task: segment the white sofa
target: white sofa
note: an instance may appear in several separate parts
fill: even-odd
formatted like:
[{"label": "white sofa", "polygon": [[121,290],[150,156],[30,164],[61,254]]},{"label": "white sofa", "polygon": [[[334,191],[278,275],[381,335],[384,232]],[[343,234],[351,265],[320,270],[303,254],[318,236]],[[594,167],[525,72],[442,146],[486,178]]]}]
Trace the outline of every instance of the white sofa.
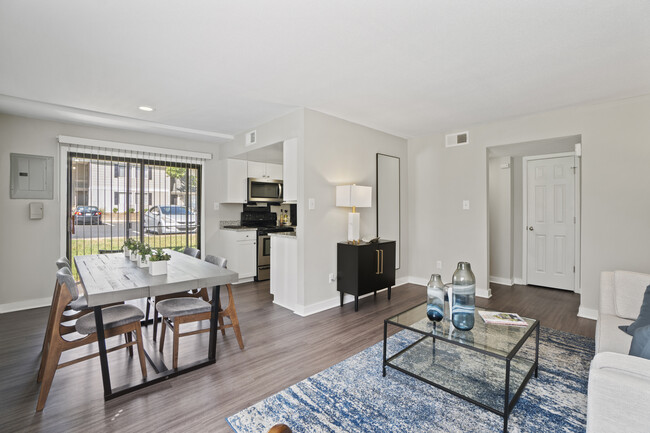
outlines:
[{"label": "white sofa", "polygon": [[601,272],[600,304],[596,330],[596,354],[590,366],[588,392],[587,433],[623,432],[628,433],[650,433],[650,360],[627,355],[633,338],[619,329],[618,325],[629,325],[638,317],[645,290],[650,283],[650,275],[623,271]]}]

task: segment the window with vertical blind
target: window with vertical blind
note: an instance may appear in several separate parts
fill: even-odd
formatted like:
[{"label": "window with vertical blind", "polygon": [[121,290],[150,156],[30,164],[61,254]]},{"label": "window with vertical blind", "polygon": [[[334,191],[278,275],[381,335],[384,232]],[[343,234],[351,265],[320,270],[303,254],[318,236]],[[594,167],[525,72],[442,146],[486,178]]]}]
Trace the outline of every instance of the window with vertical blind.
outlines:
[{"label": "window with vertical blind", "polygon": [[67,257],[72,258],[76,256],[120,251],[126,238],[132,238],[147,243],[153,248],[168,248],[180,251],[189,246],[201,249],[201,180],[202,158],[87,146],[68,145],[67,158],[67,212],[68,218],[66,242]]}]

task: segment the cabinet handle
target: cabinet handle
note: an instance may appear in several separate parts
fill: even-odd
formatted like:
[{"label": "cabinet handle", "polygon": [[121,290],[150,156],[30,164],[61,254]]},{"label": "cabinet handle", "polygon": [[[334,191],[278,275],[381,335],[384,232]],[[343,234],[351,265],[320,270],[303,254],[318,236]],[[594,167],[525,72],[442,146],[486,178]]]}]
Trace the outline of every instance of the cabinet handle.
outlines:
[{"label": "cabinet handle", "polygon": [[380,249],[376,250],[377,256],[377,268],[376,275],[379,275],[380,273]]},{"label": "cabinet handle", "polygon": [[381,253],[381,272],[379,273],[383,274],[384,272],[384,251],[382,248]]}]

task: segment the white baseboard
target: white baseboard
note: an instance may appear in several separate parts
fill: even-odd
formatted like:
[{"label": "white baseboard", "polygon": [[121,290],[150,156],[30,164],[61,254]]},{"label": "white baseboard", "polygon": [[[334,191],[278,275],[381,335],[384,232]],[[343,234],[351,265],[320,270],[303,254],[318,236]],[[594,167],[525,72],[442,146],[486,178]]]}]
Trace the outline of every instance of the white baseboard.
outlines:
[{"label": "white baseboard", "polygon": [[598,310],[589,308],[586,308],[580,305],[577,316],[583,318],[595,320],[599,319],[598,318]]},{"label": "white baseboard", "polygon": [[241,278],[236,282],[231,284],[235,285],[245,283],[252,282],[254,281],[254,277],[249,277],[245,278]]},{"label": "white baseboard", "polygon": [[500,284],[501,285],[512,286],[513,284],[513,279],[511,278],[507,278],[492,276],[490,276],[489,279],[490,283]]},{"label": "white baseboard", "polygon": [[514,284],[519,285],[527,285],[525,281],[521,278],[514,278],[513,280]]},{"label": "white baseboard", "polygon": [[476,295],[477,297],[486,298],[491,298],[492,294],[491,289],[476,288]]},{"label": "white baseboard", "polygon": [[[297,306],[293,309],[294,313],[303,317],[336,307],[340,307],[340,295],[329,299],[305,306]],[[391,287],[393,290],[397,287],[408,283],[409,281],[408,277],[396,279],[395,285]],[[345,304],[354,302],[354,296],[345,293],[343,303]],[[360,296],[359,300],[369,296],[374,296],[374,292],[373,292]],[[379,293],[387,291],[387,288],[376,291]],[[284,307],[290,309],[289,307]]]},{"label": "white baseboard", "polygon": [[412,284],[415,284],[425,286],[427,285],[429,280],[425,278],[410,276],[408,278],[408,282]]},{"label": "white baseboard", "polygon": [[44,307],[50,305],[52,300],[50,296],[46,298],[42,298],[29,300],[10,303],[4,304],[0,304],[0,314],[36,308]]}]

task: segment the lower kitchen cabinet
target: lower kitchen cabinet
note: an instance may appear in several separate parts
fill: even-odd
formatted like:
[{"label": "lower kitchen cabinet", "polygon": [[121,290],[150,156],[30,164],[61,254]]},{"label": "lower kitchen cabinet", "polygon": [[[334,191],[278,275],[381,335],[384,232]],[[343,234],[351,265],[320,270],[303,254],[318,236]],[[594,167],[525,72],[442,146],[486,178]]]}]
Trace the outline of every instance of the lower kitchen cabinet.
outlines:
[{"label": "lower kitchen cabinet", "polygon": [[238,273],[240,279],[246,278],[255,277],[257,269],[257,230],[251,230],[239,231],[233,230],[221,230],[220,236],[221,242],[218,254],[228,259],[227,268]]},{"label": "lower kitchen cabinet", "polygon": [[341,242],[337,243],[337,289],[340,293],[340,301],[342,307],[345,292],[355,297],[355,311],[358,311],[358,300],[360,296],[388,287],[388,300],[391,296],[391,288],[395,283],[395,261],[396,241],[380,240],[376,243],[362,243],[358,245]]}]

